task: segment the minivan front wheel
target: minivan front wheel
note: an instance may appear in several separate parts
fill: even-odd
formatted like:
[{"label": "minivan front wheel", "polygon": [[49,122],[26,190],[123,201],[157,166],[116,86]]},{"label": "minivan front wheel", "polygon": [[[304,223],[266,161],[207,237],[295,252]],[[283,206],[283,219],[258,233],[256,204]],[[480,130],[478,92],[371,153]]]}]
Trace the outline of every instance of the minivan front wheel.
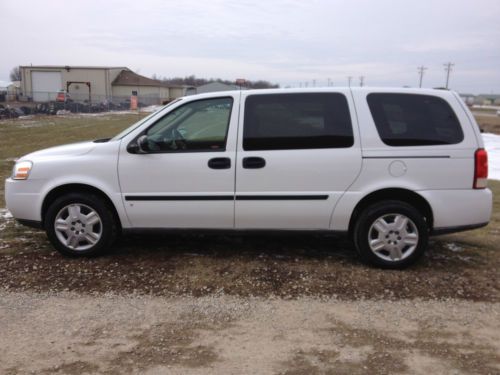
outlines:
[{"label": "minivan front wheel", "polygon": [[46,231],[49,239],[55,248],[64,255],[77,256],[91,256],[100,254],[110,248],[116,237],[117,233],[117,228],[116,221],[112,212],[105,201],[98,196],[91,194],[71,193],[60,197],[53,202],[48,209],[44,222]]},{"label": "minivan front wheel", "polygon": [[391,268],[395,269],[404,268],[414,263],[426,250],[428,239],[428,228],[425,218],[416,208],[404,202],[396,201],[384,201],[370,206],[363,211],[356,222],[354,233],[355,244],[362,261],[384,268]]}]

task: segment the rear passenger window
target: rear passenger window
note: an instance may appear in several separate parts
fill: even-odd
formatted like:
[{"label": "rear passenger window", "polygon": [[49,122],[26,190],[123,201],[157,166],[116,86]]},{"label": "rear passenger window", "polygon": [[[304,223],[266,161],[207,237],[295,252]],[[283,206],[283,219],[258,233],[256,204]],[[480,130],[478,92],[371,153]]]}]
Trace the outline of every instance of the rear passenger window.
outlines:
[{"label": "rear passenger window", "polygon": [[464,137],[459,121],[449,104],[441,98],[427,95],[374,93],[368,95],[367,99],[370,110],[379,134],[384,143],[391,146],[415,146],[456,144],[461,142]]},{"label": "rear passenger window", "polygon": [[296,149],[332,148],[352,147],[354,141],[352,127],[347,100],[344,95],[335,93],[315,94],[286,94],[252,95],[248,96],[245,103],[243,146],[244,150],[273,150]]}]

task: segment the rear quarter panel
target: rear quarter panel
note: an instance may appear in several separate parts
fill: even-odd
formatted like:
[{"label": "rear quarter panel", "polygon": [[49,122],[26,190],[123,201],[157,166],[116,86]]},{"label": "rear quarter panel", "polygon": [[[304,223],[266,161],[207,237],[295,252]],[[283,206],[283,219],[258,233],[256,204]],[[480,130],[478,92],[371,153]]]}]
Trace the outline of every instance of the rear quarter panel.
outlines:
[{"label": "rear quarter panel", "polygon": [[[474,152],[483,145],[477,137],[478,130],[476,124],[472,122],[453,92],[441,90],[403,90],[399,91],[392,89],[357,89],[352,91],[358,117],[358,123],[360,128],[362,151],[362,166],[360,174],[339,202],[335,210],[332,220],[331,227],[336,230],[347,230],[352,212],[359,201],[371,193],[380,190],[390,188],[400,188],[413,191],[427,199],[433,196],[433,191],[454,191],[453,201],[457,202],[456,197],[459,191],[472,191],[474,168]],[[455,113],[462,127],[464,138],[462,142],[452,145],[426,146],[387,146],[380,138],[369,108],[367,100],[368,93],[395,93],[420,94],[437,96],[447,101]],[[446,204],[434,208],[431,202],[431,209],[441,211],[433,213],[441,217],[442,211]],[[440,224],[446,226],[447,217],[443,217]]]}]

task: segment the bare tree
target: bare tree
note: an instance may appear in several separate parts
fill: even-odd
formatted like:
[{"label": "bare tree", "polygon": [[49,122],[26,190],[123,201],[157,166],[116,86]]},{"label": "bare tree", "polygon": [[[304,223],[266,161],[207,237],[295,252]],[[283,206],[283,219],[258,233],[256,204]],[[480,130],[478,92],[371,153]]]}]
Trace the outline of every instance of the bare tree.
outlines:
[{"label": "bare tree", "polygon": [[11,81],[19,81],[21,80],[21,76],[19,67],[17,66],[11,70],[11,71],[9,75]]},{"label": "bare tree", "polygon": [[[238,85],[236,81],[224,80],[220,78],[199,78],[194,75],[191,75],[186,77],[163,78],[162,81],[168,84],[177,85],[200,86],[208,83],[215,82],[219,82],[224,84],[233,85]],[[267,81],[261,80],[253,81],[245,80],[245,87],[257,89],[258,88],[277,88],[280,86],[278,84],[274,84]]]}]

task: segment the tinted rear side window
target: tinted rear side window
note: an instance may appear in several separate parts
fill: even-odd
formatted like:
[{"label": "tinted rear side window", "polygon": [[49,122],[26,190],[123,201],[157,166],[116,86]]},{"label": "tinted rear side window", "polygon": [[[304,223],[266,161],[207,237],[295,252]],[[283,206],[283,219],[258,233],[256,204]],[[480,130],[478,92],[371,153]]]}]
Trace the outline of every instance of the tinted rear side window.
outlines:
[{"label": "tinted rear side window", "polygon": [[315,94],[286,94],[252,95],[247,97],[245,107],[243,143],[244,150],[273,150],[296,149],[331,148],[350,147],[354,143],[352,127],[347,100],[344,95],[335,93]]},{"label": "tinted rear side window", "polygon": [[449,104],[441,98],[427,95],[374,93],[368,95],[367,100],[380,137],[385,144],[392,146],[412,146],[456,144],[461,142],[464,137],[459,121]]}]

